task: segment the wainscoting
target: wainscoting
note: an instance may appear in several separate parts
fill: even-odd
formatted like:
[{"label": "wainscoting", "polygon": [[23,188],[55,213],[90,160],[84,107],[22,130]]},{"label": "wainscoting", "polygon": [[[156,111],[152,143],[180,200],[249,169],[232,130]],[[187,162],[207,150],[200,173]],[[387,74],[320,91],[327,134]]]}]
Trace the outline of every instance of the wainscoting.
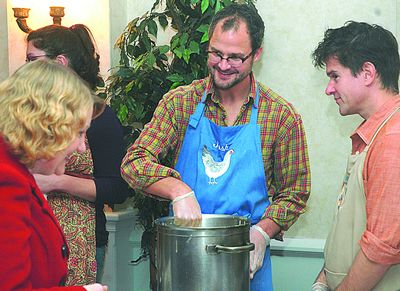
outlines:
[{"label": "wainscoting", "polygon": [[276,240],[271,241],[271,253],[273,280],[274,291],[309,291],[311,286],[322,267],[324,262],[323,255],[323,251],[325,240],[319,239],[308,239],[286,238],[284,242],[274,241]]}]

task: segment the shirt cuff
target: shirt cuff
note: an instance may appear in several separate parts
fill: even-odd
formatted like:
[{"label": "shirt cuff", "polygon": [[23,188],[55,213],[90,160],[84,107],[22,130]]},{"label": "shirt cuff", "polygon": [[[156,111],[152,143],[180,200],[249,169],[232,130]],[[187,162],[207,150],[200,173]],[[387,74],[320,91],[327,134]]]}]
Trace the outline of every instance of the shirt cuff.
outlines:
[{"label": "shirt cuff", "polygon": [[365,254],[368,259],[379,264],[387,265],[400,264],[400,249],[391,246],[377,237],[373,233],[369,231],[365,231],[361,238],[360,242],[360,246],[362,250]]}]

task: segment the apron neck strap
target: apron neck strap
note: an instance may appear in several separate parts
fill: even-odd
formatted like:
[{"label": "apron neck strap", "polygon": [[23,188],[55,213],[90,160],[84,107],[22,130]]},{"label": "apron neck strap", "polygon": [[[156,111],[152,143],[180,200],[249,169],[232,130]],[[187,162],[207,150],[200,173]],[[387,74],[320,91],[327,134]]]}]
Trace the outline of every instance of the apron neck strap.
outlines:
[{"label": "apron neck strap", "polygon": [[256,84],[256,97],[254,101],[252,110],[251,114],[251,118],[250,123],[253,124],[257,124],[258,111],[259,97],[259,86],[260,85]]},{"label": "apron neck strap", "polygon": [[191,116],[189,120],[189,126],[194,127],[192,128],[197,128],[197,126],[200,120],[203,115],[204,110],[205,106],[205,102],[207,94],[207,91],[205,90],[202,97],[201,102],[199,102],[194,113]]},{"label": "apron neck strap", "polygon": [[366,147],[366,150],[368,150],[368,149],[372,144],[379,132],[388,121],[399,111],[400,111],[400,107],[396,107],[391,113],[380,125],[376,130],[370,142]]},{"label": "apron neck strap", "polygon": [[[205,102],[207,95],[207,91],[205,90],[202,97],[201,102],[198,104],[194,114],[190,117],[189,125],[196,128],[198,123],[203,115],[203,114],[205,107]],[[250,122],[252,124],[256,124],[257,122],[258,111],[259,91],[259,87],[257,83],[256,88],[256,97],[254,102],[253,105]]]}]

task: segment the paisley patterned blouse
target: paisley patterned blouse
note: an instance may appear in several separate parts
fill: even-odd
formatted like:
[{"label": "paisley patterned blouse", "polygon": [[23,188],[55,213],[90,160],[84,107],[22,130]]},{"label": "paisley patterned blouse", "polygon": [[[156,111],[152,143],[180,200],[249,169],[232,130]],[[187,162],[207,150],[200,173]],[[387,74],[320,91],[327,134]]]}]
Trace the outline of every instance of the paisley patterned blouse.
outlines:
[{"label": "paisley patterned blouse", "polygon": [[[64,232],[70,249],[70,254],[68,264],[68,277],[66,283],[67,286],[76,285],[83,285],[95,283],[96,275],[96,262],[95,258],[96,250],[95,223],[95,204],[86,200],[81,199],[68,193],[52,192],[47,195],[48,201]],[[93,162],[88,142],[86,137],[86,151],[83,153],[74,152],[69,158],[66,165],[66,174],[91,179],[93,174]]]}]

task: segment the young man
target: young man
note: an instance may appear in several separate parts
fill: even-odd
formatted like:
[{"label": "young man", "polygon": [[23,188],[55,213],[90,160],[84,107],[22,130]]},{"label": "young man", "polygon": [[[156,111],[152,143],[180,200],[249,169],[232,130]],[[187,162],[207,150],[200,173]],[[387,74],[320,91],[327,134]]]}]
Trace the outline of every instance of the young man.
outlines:
[{"label": "young man", "polygon": [[[202,213],[215,213],[248,216],[251,220],[250,240],[255,244],[255,250],[250,253],[251,290],[272,290],[272,284],[269,251],[269,240],[290,227],[304,211],[310,190],[310,173],[306,141],[302,121],[291,104],[267,87],[256,81],[252,72],[253,64],[261,58],[264,29],[264,23],[254,6],[233,4],[216,13],[210,26],[209,35],[208,58],[209,77],[178,88],[166,94],[160,102],[150,123],[146,125],[140,136],[129,150],[122,164],[122,176],[133,187],[154,195],[172,200],[172,205],[176,223],[184,225],[194,225],[200,222]],[[160,164],[160,159],[172,153],[174,169]],[[272,204],[268,198],[268,193],[272,198]]]},{"label": "young man", "polygon": [[398,84],[400,65],[397,41],[391,33],[379,26],[350,21],[340,28],[327,30],[323,40],[312,54],[315,66],[326,67],[326,73],[330,79],[325,94],[333,96],[341,115],[358,114],[366,120],[351,134],[352,150],[342,188],[337,200],[336,216],[325,246],[325,264],[313,286],[313,290],[400,290],[400,284],[400,144],[400,102]]}]

